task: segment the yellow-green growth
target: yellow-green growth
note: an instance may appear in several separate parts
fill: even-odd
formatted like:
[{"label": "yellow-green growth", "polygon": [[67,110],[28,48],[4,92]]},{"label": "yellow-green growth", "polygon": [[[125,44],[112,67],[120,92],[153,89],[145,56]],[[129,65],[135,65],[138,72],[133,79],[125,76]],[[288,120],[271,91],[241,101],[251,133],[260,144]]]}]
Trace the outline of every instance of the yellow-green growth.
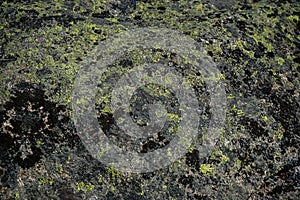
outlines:
[{"label": "yellow-green growth", "polygon": [[238,170],[242,167],[241,166],[242,161],[238,159],[235,161],[235,166],[236,166]]},{"label": "yellow-green growth", "polygon": [[17,191],[14,195],[14,199],[19,199],[20,197],[19,193]]},{"label": "yellow-green growth", "polygon": [[169,120],[178,121],[180,121],[180,118],[178,114],[168,113],[167,112],[167,116]]},{"label": "yellow-green growth", "polygon": [[276,60],[277,62],[280,66],[284,64],[283,63],[286,61],[284,59],[280,57],[276,57]]},{"label": "yellow-green growth", "polygon": [[80,191],[88,192],[94,190],[95,186],[90,183],[86,184],[83,182],[81,182],[77,184],[77,190]]},{"label": "yellow-green growth", "polygon": [[115,180],[121,177],[121,173],[116,169],[109,167],[106,169],[108,174],[112,177],[112,180]]},{"label": "yellow-green growth", "polygon": [[220,160],[220,164],[224,164],[224,163],[229,161],[230,159],[228,156],[224,155],[222,151],[221,150],[217,150],[219,151],[215,151],[212,155],[211,158],[214,159],[219,158]]},{"label": "yellow-green growth", "polygon": [[201,164],[200,167],[200,169],[199,169],[201,173],[205,175],[209,175],[210,173],[214,172],[214,168],[210,166],[212,165],[209,164]]}]

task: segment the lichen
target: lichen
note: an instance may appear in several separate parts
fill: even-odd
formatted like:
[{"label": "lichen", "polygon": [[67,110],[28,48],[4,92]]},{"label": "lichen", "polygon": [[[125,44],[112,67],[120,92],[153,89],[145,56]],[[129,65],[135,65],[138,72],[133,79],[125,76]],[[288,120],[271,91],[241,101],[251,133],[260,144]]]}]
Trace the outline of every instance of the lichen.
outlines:
[{"label": "lichen", "polygon": [[[0,108],[1,132],[0,148],[2,153],[0,170],[1,186],[0,199],[29,199],[37,194],[44,199],[51,198],[59,193],[66,196],[70,195],[58,191],[60,186],[73,188],[74,195],[83,198],[94,192],[101,199],[115,198],[132,199],[140,198],[173,199],[191,198],[195,199],[227,197],[231,199],[263,198],[298,197],[297,182],[293,177],[297,176],[296,168],[299,155],[299,94],[300,90],[299,71],[299,3],[295,1],[223,1],[137,1],[136,9],[130,4],[122,6],[116,1],[101,1],[85,0],[67,1],[57,0],[46,3],[41,1],[2,1],[0,9]],[[91,158],[75,135],[70,117],[71,116],[72,86],[84,60],[100,42],[115,34],[134,27],[155,27],[153,26],[173,29],[190,36],[202,45],[213,59],[221,73],[214,79],[223,81],[226,89],[228,102],[226,124],[215,149],[205,158],[199,158],[197,148],[190,146],[186,155],[171,166],[150,174],[121,174],[115,169],[105,168],[101,163]],[[102,76],[97,101],[100,123],[107,125],[107,133],[115,133],[116,129],[109,104],[111,97],[110,90],[115,82],[108,82],[112,75],[119,77],[126,73],[131,67],[147,62],[171,64],[184,72],[185,78],[199,94],[205,90],[205,79],[183,59],[168,52],[157,50],[134,51],[123,57]],[[40,129],[46,130],[47,134],[19,132],[8,125],[25,117],[31,124],[23,122],[23,127],[32,128],[34,119],[42,118]],[[175,102],[171,90],[153,85],[142,88],[156,98],[169,98]],[[168,143],[159,135],[148,143],[142,143],[144,150],[152,150]],[[180,112],[168,112],[168,122],[177,123],[180,119]],[[30,93],[20,93],[25,89],[18,83],[27,83],[33,94],[31,99]],[[25,100],[27,96],[32,105],[44,106],[41,110],[32,110]],[[179,129],[175,126],[168,127],[170,137]],[[15,139],[5,144],[1,143],[11,137]],[[208,137],[203,129],[202,139]],[[33,160],[21,160],[27,156]],[[210,112],[202,114],[208,118]],[[25,148],[29,140],[30,148]],[[34,151],[33,157],[30,153],[30,149]],[[39,96],[44,90],[46,95]],[[182,139],[182,143],[190,143]],[[33,86],[39,85],[38,90]]]}]

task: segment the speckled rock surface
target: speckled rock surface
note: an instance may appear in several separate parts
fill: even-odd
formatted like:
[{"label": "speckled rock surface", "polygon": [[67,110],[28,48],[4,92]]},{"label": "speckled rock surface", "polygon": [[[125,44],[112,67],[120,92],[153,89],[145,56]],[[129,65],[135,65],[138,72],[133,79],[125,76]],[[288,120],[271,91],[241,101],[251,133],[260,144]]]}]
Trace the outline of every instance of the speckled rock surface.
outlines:
[{"label": "speckled rock surface", "polygon": [[[300,96],[300,24],[299,20],[300,4],[297,0],[284,1],[270,0],[251,0],[239,1],[235,0],[151,1],[116,0],[98,1],[89,0],[79,1],[19,1],[0,1],[0,177],[0,199],[180,199],[297,199],[300,195]],[[81,64],[96,45],[115,34],[134,27],[155,27],[175,29],[191,37],[203,45],[216,64],[222,75],[227,95],[226,123],[218,142],[213,151],[206,158],[199,158],[197,148],[190,148],[185,156],[168,167],[154,172],[141,174],[125,173],[104,165],[89,154],[76,133],[73,120],[71,105],[73,84]],[[97,105],[99,123],[113,141],[124,143],[128,141],[120,136],[110,111],[106,105],[110,97],[111,86],[122,73],[135,64],[147,61],[167,63],[176,66],[183,71],[189,67],[167,52],[155,49],[136,51],[122,58],[108,70],[99,91],[105,102]],[[147,110],[140,109],[143,98],[155,98],[142,90],[132,100],[134,111],[142,116],[141,121],[146,123],[149,118]],[[143,143],[141,151],[147,151],[162,147],[167,144],[172,136],[161,134],[147,142]],[[201,95],[201,75],[191,69],[185,71],[186,75],[193,74],[196,94]],[[176,104],[176,100],[170,95],[157,95],[159,101]],[[177,113],[175,105],[173,113]]]}]

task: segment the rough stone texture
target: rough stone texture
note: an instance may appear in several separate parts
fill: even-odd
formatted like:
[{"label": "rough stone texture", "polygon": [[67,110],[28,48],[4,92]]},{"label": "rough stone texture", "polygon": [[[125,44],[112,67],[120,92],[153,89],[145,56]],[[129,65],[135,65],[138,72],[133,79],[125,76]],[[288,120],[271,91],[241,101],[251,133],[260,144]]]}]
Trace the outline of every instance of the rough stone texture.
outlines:
[{"label": "rough stone texture", "polygon": [[[300,41],[299,2],[295,0],[284,1],[270,0],[221,1],[217,0],[171,1],[154,1],[150,0],[138,1],[95,1],[91,0],[77,1],[12,1],[0,1],[0,173],[0,199],[175,199],[297,199],[300,195],[300,153],[300,113],[299,96],[300,84],[299,47]],[[189,35],[204,46],[224,76],[228,104],[226,124],[218,143],[208,157],[199,159],[197,150],[192,149],[182,158],[169,167],[152,173],[138,174],[121,173],[115,169],[107,167],[91,157],[76,134],[72,120],[71,99],[72,84],[80,67],[80,63],[100,41],[129,28],[154,26],[174,29]],[[110,97],[109,93],[111,86],[122,72],[133,64],[148,61],[169,60],[181,70],[188,68],[184,63],[177,62],[176,56],[157,50],[145,50],[128,55],[115,64],[103,79],[103,84],[99,91],[104,97],[104,103],[97,105],[99,113],[99,122],[112,138],[120,142],[125,141],[113,135],[117,131],[110,111],[104,108]],[[158,148],[167,144],[168,137],[161,135],[144,145],[143,151]],[[196,74],[196,91],[200,96],[201,75],[189,69],[186,74],[192,73]],[[143,110],[137,110],[143,120],[147,122],[148,112]],[[133,105],[142,96],[133,100]],[[142,91],[140,95],[150,96]],[[162,101],[166,101],[166,97],[161,96]]]}]

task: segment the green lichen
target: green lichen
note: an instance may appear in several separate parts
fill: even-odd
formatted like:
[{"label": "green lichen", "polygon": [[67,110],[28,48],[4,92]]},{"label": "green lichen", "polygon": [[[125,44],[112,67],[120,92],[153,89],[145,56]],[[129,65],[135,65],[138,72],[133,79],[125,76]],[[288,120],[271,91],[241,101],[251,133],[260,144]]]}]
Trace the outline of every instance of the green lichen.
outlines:
[{"label": "green lichen", "polygon": [[213,152],[210,158],[214,160],[219,160],[220,164],[223,164],[231,160],[230,159],[230,158],[224,154],[222,154],[224,153],[220,150]]},{"label": "green lichen", "polygon": [[63,173],[64,169],[63,171],[63,166],[61,164],[57,163],[55,163],[55,168],[57,172],[62,173]]},{"label": "green lichen", "polygon": [[[228,103],[226,125],[219,141],[217,150],[211,153],[209,160],[214,164],[202,164],[198,172],[193,171],[193,164],[187,165],[184,159],[176,161],[171,167],[154,173],[155,175],[145,180],[139,176],[127,175],[121,176],[119,172],[112,169],[107,169],[107,174],[100,175],[91,180],[77,183],[69,177],[62,179],[64,172],[73,172],[69,166],[74,165],[73,157],[63,166],[57,162],[54,167],[53,180],[43,175],[39,187],[40,193],[52,191],[46,188],[45,180],[51,185],[55,183],[66,182],[77,186],[78,191],[94,191],[103,199],[108,198],[104,195],[111,191],[117,196],[121,187],[136,188],[133,193],[139,194],[141,192],[144,197],[161,199],[173,194],[167,193],[170,187],[180,191],[176,186],[188,188],[174,181],[170,181],[170,186],[162,180],[166,177],[176,180],[188,173],[194,178],[193,185],[185,194],[192,196],[198,194],[214,199],[213,192],[220,193],[224,184],[234,190],[233,186],[238,179],[245,179],[246,184],[240,182],[239,198],[260,198],[262,194],[268,198],[276,198],[276,189],[271,188],[274,182],[267,175],[273,170],[277,172],[297,148],[290,146],[282,150],[280,145],[286,145],[285,141],[293,141],[289,125],[281,125],[284,121],[281,110],[285,106],[292,105],[299,101],[300,83],[298,79],[297,49],[296,45],[300,39],[297,29],[299,22],[299,4],[292,1],[277,3],[277,1],[250,1],[246,4],[241,2],[222,10],[217,9],[214,4],[201,1],[138,1],[137,7],[133,12],[122,15],[113,10],[110,1],[81,1],[77,0],[72,2],[54,1],[47,3],[36,1],[29,3],[17,3],[4,1],[1,5],[1,13],[10,13],[11,17],[1,16],[0,22],[1,44],[4,48],[6,54],[17,59],[9,62],[0,70],[0,103],[7,101],[11,95],[9,91],[20,80],[43,84],[49,100],[70,106],[72,85],[82,63],[100,41],[110,37],[114,34],[138,26],[155,26],[177,30],[193,38],[204,46],[222,72],[212,80],[225,82]],[[134,52],[124,57],[132,61],[135,67],[147,61],[162,63],[165,57],[171,61],[177,63],[179,69],[186,69],[188,62],[161,52],[143,50]],[[100,114],[111,115],[111,108],[106,106],[110,103],[109,84],[105,82],[109,74],[123,75],[129,69],[124,69],[120,63],[109,69],[103,77],[104,84],[99,90],[97,103],[105,102]],[[271,163],[275,168],[262,174],[249,164],[248,158],[240,158],[239,149],[247,151],[247,155],[256,156],[256,162],[264,164],[262,168]],[[221,187],[216,188],[209,185],[204,186],[197,179],[198,173],[219,178]],[[205,86],[205,80],[192,71],[184,77],[191,85],[201,87]],[[270,161],[254,147],[272,147],[275,159]],[[167,97],[171,91],[151,88],[153,95]],[[45,16],[53,19],[49,21],[42,21],[39,26],[31,29],[30,24]],[[248,96],[254,96],[255,102],[250,109],[241,103],[249,102]],[[272,185],[264,185],[254,177],[259,177],[264,180],[272,181]],[[178,121],[179,115],[169,112],[170,120]],[[20,198],[19,193],[5,192],[11,194],[8,198]],[[95,18],[109,10],[109,17]],[[58,21],[65,16],[74,17],[69,21]],[[238,143],[242,140],[247,141],[248,149]],[[277,101],[287,103],[282,105],[278,104],[274,108],[268,104],[276,105]],[[98,192],[93,187],[99,184],[102,190]],[[250,132],[259,128],[264,134]],[[35,147],[43,147],[44,144],[37,142]],[[179,141],[189,145],[186,138]],[[284,191],[286,185],[279,177]],[[192,146],[188,154],[195,152]],[[176,132],[176,127],[170,127],[172,131]],[[229,178],[223,175],[229,171]],[[252,186],[248,179],[256,183]],[[143,185],[143,189],[138,188],[138,184]],[[263,188],[256,192],[253,188]],[[100,155],[108,149],[103,148]],[[27,181],[30,188],[32,181]],[[124,185],[119,186],[121,179]],[[280,99],[272,99],[281,95]],[[262,111],[253,111],[257,108]],[[81,173],[77,176],[86,176]],[[249,125],[249,121],[255,122]]]},{"label": "green lichen", "polygon": [[201,173],[205,175],[209,175],[214,172],[214,168],[210,166],[212,165],[208,164],[201,164],[199,169]]},{"label": "green lichen", "polygon": [[242,169],[241,168],[241,165],[242,161],[238,159],[236,160],[235,161],[235,165],[238,170]]},{"label": "green lichen", "polygon": [[20,195],[17,191],[14,195],[14,199],[19,199],[20,197]]},{"label": "green lichen", "polygon": [[95,186],[93,184],[89,183],[85,184],[84,182],[79,182],[77,185],[77,190],[80,191],[84,191],[86,193],[90,191],[94,190]]},{"label": "green lichen", "polygon": [[280,57],[276,57],[276,60],[279,65],[283,65],[285,61],[284,59]]},{"label": "green lichen", "polygon": [[107,167],[109,168],[106,168],[108,174],[111,176],[112,180],[116,180],[120,178],[121,176],[121,174],[118,170],[111,167]]}]

